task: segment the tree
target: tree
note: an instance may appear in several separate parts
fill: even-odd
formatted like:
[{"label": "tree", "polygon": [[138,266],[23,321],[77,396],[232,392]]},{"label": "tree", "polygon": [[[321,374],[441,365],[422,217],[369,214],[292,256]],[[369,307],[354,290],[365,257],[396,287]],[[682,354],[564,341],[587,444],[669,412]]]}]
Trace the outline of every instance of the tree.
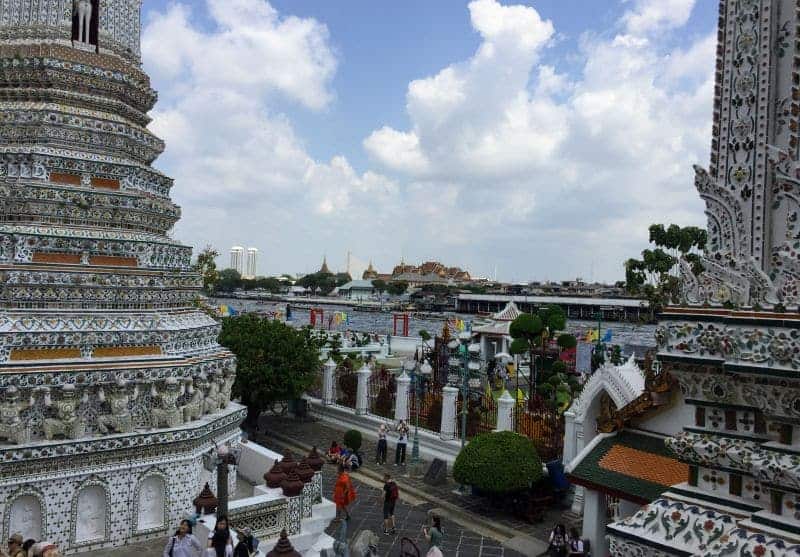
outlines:
[{"label": "tree", "polygon": [[337,273],[334,278],[335,287],[339,287],[344,285],[352,281],[351,275],[347,273]]},{"label": "tree", "polygon": [[[510,348],[512,354],[528,353],[530,359],[529,386],[529,404],[532,404],[534,391],[543,394],[537,390],[537,372],[534,352],[536,348],[540,347],[541,367],[538,373],[544,372],[545,352],[548,340],[566,327],[566,315],[561,307],[557,305],[548,305],[537,310],[536,314],[523,313],[511,323],[509,331],[513,339]],[[576,346],[577,341],[573,335],[567,334],[560,334],[557,339],[558,346],[562,349],[568,349]],[[550,377],[544,377],[545,382]],[[548,395],[553,394],[548,391]]]},{"label": "tree", "polygon": [[203,290],[207,295],[213,293],[220,274],[217,271],[215,259],[220,254],[208,244],[202,251],[198,253],[197,259],[192,269],[202,276]]},{"label": "tree", "polygon": [[309,328],[295,329],[276,320],[265,318],[252,314],[223,319],[219,342],[237,356],[237,374],[233,389],[235,393],[248,408],[247,423],[254,425],[260,413],[274,402],[298,398],[313,382],[319,371],[319,347]]},{"label": "tree", "polygon": [[387,290],[391,295],[398,296],[403,295],[408,289],[409,283],[405,281],[392,281],[387,285]]},{"label": "tree", "polygon": [[237,289],[242,287],[242,281],[240,273],[234,269],[224,269],[219,274],[219,279],[217,285],[217,290],[224,292],[232,292]]},{"label": "tree", "polygon": [[[334,274],[318,272],[306,275],[296,282],[298,285],[309,289],[315,294],[319,293],[325,295],[331,292],[337,285],[337,280]],[[341,284],[345,284],[346,281]]]},{"label": "tree", "polygon": [[388,286],[385,280],[381,279],[374,279],[371,283],[374,289],[381,295],[388,290]]},{"label": "tree", "polygon": [[625,287],[630,293],[643,296],[648,300],[653,314],[665,305],[678,299],[680,284],[678,263],[682,257],[691,265],[694,273],[699,274],[704,270],[701,261],[701,254],[705,249],[708,233],[703,229],[692,226],[682,228],[677,225],[672,224],[665,228],[663,224],[652,224],[649,228],[649,241],[656,249],[646,249],[641,252],[641,259],[629,258],[624,265],[626,278]]}]

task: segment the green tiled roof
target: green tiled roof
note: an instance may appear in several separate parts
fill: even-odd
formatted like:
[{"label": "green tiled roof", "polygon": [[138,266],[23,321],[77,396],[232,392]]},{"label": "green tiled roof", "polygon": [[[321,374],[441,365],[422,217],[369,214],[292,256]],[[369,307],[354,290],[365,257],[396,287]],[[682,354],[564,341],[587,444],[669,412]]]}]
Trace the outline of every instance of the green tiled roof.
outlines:
[{"label": "green tiled roof", "polygon": [[[602,440],[590,451],[568,476],[573,483],[608,493],[615,496],[641,504],[646,504],[658,498],[674,481],[685,469],[685,465],[676,460],[674,455],[666,448],[663,437],[656,437],[630,431],[622,431],[616,435]],[[612,449],[619,455],[629,452],[639,458],[626,459],[624,466],[632,473],[626,473],[614,470],[614,464],[607,462],[605,466],[601,466],[601,462]],[[649,458],[639,453],[631,453],[631,449],[655,456],[658,464],[655,468]],[[652,481],[661,477],[662,481]],[[639,477],[631,474],[637,472]]]}]

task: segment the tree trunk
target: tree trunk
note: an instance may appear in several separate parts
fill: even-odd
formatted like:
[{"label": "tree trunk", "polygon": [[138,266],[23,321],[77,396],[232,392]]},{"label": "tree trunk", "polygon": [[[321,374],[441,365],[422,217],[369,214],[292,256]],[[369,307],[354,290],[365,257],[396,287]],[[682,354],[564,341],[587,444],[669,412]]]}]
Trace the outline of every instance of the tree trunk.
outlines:
[{"label": "tree trunk", "polygon": [[533,409],[534,392],[535,380],[535,368],[534,345],[531,340],[529,354],[530,362],[528,382],[529,384],[529,396],[528,405],[529,409]]}]

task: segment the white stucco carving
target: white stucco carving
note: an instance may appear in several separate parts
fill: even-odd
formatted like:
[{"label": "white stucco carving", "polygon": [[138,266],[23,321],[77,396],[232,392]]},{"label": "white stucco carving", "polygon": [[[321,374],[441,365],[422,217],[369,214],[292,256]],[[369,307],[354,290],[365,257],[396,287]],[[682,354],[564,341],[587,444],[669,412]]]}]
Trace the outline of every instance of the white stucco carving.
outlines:
[{"label": "white stucco carving", "polygon": [[21,533],[24,539],[41,539],[43,530],[42,511],[41,503],[35,496],[29,495],[18,497],[12,504],[9,511],[10,514],[8,534]]},{"label": "white stucco carving", "polygon": [[95,540],[104,540],[106,537],[106,494],[104,489],[100,485],[95,485],[84,488],[78,493],[77,512],[77,516],[81,518],[76,523],[75,541],[78,543],[83,543]]}]

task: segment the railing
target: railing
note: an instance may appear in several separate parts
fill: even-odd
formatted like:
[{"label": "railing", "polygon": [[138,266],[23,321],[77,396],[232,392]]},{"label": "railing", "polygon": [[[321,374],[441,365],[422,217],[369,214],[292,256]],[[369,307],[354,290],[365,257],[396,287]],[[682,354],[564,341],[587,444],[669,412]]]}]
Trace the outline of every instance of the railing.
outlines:
[{"label": "railing", "polygon": [[564,419],[556,410],[543,406],[539,408],[529,409],[523,404],[514,405],[513,416],[514,430],[518,433],[532,439],[543,462],[560,459],[563,453]]},{"label": "railing", "polygon": [[441,425],[442,403],[442,395],[441,390],[426,391],[419,397],[412,387],[409,394],[409,418],[408,423],[413,426],[416,423],[417,411],[419,407],[419,427],[425,429],[435,432],[439,432]]},{"label": "railing", "polygon": [[368,382],[368,397],[369,413],[387,418],[393,418],[397,387],[395,378],[393,373],[385,367],[381,366],[370,375]]},{"label": "railing", "polygon": [[335,372],[335,389],[334,400],[340,405],[355,409],[356,405],[357,383],[358,383],[357,376],[350,367],[340,365]]}]

